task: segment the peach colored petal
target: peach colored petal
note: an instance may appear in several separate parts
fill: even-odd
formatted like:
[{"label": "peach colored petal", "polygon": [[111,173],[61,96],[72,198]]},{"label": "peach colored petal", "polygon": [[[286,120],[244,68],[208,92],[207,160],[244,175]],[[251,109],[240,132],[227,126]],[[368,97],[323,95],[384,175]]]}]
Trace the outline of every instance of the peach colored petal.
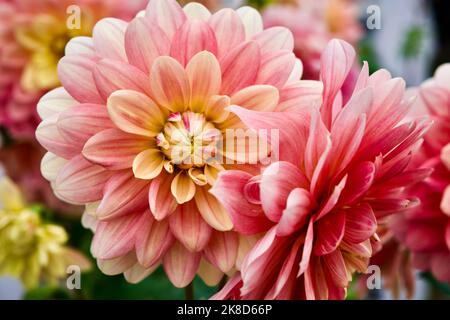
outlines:
[{"label": "peach colored petal", "polygon": [[225,121],[229,115],[229,111],[225,109],[231,104],[229,96],[223,96],[215,95],[210,97],[206,105],[204,113],[207,119],[213,122],[219,123]]},{"label": "peach colored petal", "polygon": [[170,228],[174,236],[190,251],[199,252],[205,248],[209,241],[212,233],[212,229],[203,219],[198,211],[197,207],[193,201],[190,201],[182,205],[179,205],[173,214],[170,215],[169,220]]},{"label": "peach colored petal", "polygon": [[92,136],[86,143],[83,149],[82,154],[90,161],[111,170],[118,170],[131,168],[135,157],[143,151],[155,146],[155,142],[141,136],[131,135],[115,128],[102,131]]},{"label": "peach colored petal", "polygon": [[172,181],[171,186],[171,193],[175,198],[178,204],[182,204],[187,202],[191,200],[194,196],[196,192],[196,188],[194,183],[187,173],[181,170],[175,177]]},{"label": "peach colored petal", "polygon": [[274,111],[278,103],[279,99],[279,93],[276,87],[269,85],[254,85],[245,88],[237,92],[231,96],[231,104],[239,106],[250,110],[259,111]]},{"label": "peach colored petal", "polygon": [[163,128],[165,121],[166,113],[147,96],[139,92],[130,90],[120,90],[113,93],[109,98],[107,104],[108,110],[111,120],[115,123],[117,127],[126,132],[149,137],[155,137]]},{"label": "peach colored petal", "polygon": [[233,232],[220,232],[214,231],[214,232],[204,252],[206,258],[210,263],[219,268],[222,272],[226,273],[230,271],[235,265],[238,251],[239,243],[239,239],[237,233]]},{"label": "peach colored petal", "polygon": [[161,172],[163,168],[164,161],[164,157],[162,153],[157,149],[152,148],[141,152],[134,158],[132,166],[134,174],[136,178],[149,180],[154,178],[158,176]]},{"label": "peach colored petal", "polygon": [[140,264],[145,267],[148,268],[160,261],[172,245],[174,242],[174,238],[170,230],[168,220],[159,221],[155,221],[149,212],[145,210],[146,219],[143,220],[139,229],[136,234],[136,252],[137,258]]},{"label": "peach colored petal", "polygon": [[210,97],[219,93],[221,86],[221,71],[219,63],[213,54],[207,51],[203,51],[196,54],[189,62],[186,67],[186,72],[190,83],[191,99],[190,105],[192,111],[197,112],[203,111]]},{"label": "peach colored petal", "polygon": [[187,286],[194,278],[199,266],[201,255],[200,253],[196,253],[190,252],[182,245],[178,242],[176,242],[164,257],[163,262],[164,269],[170,280],[175,287],[180,288]]},{"label": "peach colored petal", "polygon": [[189,104],[190,100],[190,94],[189,81],[185,71],[178,61],[170,57],[164,57],[164,56],[156,59],[152,67],[150,81],[151,87],[155,101],[160,105],[174,112],[185,110]]},{"label": "peach colored petal", "polygon": [[142,211],[148,207],[147,201],[149,185],[148,181],[135,178],[130,169],[117,173],[108,180],[105,185],[102,199],[96,211],[96,217],[100,220],[108,220]]},{"label": "peach colored petal", "polygon": [[195,193],[195,201],[200,212],[200,213],[207,223],[215,229],[221,231],[227,231],[233,229],[233,224],[226,210],[217,200],[213,195],[209,194],[207,187],[198,187]]},{"label": "peach colored petal", "polygon": [[177,208],[177,203],[174,197],[171,192],[171,184],[174,176],[163,171],[159,176],[152,180],[149,191],[149,203],[151,211],[156,220],[162,220],[173,212]]},{"label": "peach colored petal", "polygon": [[209,286],[216,286],[224,276],[223,272],[219,269],[211,264],[206,260],[202,258],[199,265],[199,268],[197,273],[202,280]]},{"label": "peach colored petal", "polygon": [[160,264],[158,263],[155,264],[148,268],[143,267],[143,266],[138,263],[136,263],[136,264],[124,272],[124,276],[127,282],[131,283],[132,284],[136,284],[143,280],[150,275],[158,268]]}]

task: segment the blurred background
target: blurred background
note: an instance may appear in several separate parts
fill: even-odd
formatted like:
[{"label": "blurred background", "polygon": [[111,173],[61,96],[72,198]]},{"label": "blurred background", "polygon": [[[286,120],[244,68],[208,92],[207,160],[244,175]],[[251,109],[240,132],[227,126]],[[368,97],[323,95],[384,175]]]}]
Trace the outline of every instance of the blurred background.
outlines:
[{"label": "blurred background", "polygon": [[[64,235],[58,243],[61,247],[61,252],[76,251],[76,263],[84,265],[80,290],[67,290],[66,285],[67,274],[63,271],[41,269],[36,279],[24,279],[23,269],[39,263],[26,256],[28,264],[24,266],[15,260],[13,267],[7,264],[7,249],[11,244],[13,231],[21,245],[16,247],[24,252],[29,244],[20,236],[23,229],[19,222],[9,229],[5,228],[7,211],[11,209],[10,204],[1,203],[0,220],[0,299],[182,299],[186,296],[184,290],[174,288],[160,269],[139,284],[128,284],[122,276],[105,276],[98,270],[89,252],[93,232],[81,225],[80,218],[81,208],[66,205],[54,197],[48,184],[40,174],[40,160],[43,154],[34,137],[34,130],[38,122],[34,107],[41,96],[50,89],[57,86],[58,81],[53,79],[57,61],[61,56],[66,42],[65,38],[51,39],[52,49],[48,51],[36,50],[35,41],[47,41],[40,36],[31,34],[24,22],[12,22],[16,16],[28,18],[38,15],[46,6],[39,6],[40,0],[34,1],[35,5],[25,8],[18,4],[28,1],[16,1],[0,0],[0,103],[1,147],[0,152],[1,176],[8,181],[7,186],[1,190],[0,198],[10,200],[11,192],[20,194],[20,203],[34,229],[58,226]],[[372,71],[381,68],[386,68],[395,76],[402,76],[409,86],[416,86],[431,76],[438,65],[450,61],[450,34],[449,30],[450,0],[325,0],[321,1],[309,0],[224,0],[220,1],[208,0],[202,2],[214,12],[225,6],[236,8],[247,4],[263,12],[265,26],[284,25],[293,31],[296,44],[296,55],[303,60],[305,79],[318,79],[318,60],[325,42],[334,37],[343,38],[357,48],[361,61],[368,61]],[[429,273],[413,272],[415,290],[400,285],[393,292],[391,284],[383,276],[384,290],[361,290],[362,277],[356,279],[349,292],[348,299],[386,299],[411,297],[415,299],[448,298],[450,294],[448,285],[439,283]],[[145,1],[131,1],[127,13],[116,6],[120,1],[109,0],[95,6],[86,8],[89,20],[83,34],[90,34],[94,22],[104,16],[114,16],[127,20],[145,7]],[[200,279],[195,279],[195,299],[206,299],[218,289],[207,287]],[[35,78],[43,73],[48,81],[41,82]],[[65,6],[85,1],[63,1]],[[69,261],[64,256],[61,261]]]}]

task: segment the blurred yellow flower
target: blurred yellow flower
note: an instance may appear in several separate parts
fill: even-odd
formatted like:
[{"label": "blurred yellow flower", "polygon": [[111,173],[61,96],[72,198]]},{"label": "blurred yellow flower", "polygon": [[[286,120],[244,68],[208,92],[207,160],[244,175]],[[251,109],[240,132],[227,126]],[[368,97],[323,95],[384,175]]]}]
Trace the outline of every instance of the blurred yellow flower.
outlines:
[{"label": "blurred yellow flower", "polygon": [[66,231],[60,226],[43,222],[38,213],[25,204],[20,191],[9,178],[1,177],[0,183],[0,275],[7,275],[20,278],[27,289],[37,287],[41,281],[53,284],[66,276],[67,265],[76,264],[83,270],[89,269],[89,263],[83,255],[65,245],[68,238]]}]

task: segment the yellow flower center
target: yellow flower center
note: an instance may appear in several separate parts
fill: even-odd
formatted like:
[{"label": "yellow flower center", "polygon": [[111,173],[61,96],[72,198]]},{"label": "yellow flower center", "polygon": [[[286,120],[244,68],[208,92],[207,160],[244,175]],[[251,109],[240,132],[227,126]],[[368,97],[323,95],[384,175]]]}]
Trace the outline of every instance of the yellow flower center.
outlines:
[{"label": "yellow flower center", "polygon": [[49,14],[39,14],[30,22],[25,23],[17,27],[15,35],[16,39],[19,44],[29,55],[29,59],[23,71],[21,82],[23,88],[29,91],[38,91],[51,89],[59,85],[59,81],[57,75],[57,63],[64,54],[64,49],[68,41],[72,38],[78,36],[89,35],[92,28],[91,24],[87,23],[82,23],[80,29],[67,29],[65,17],[59,17]]},{"label": "yellow flower center", "polygon": [[174,171],[174,166],[179,169],[183,170],[187,170],[191,173],[199,170],[209,163],[214,162],[214,158],[217,154],[218,143],[221,141],[221,132],[201,114],[189,111],[182,113],[171,113],[163,129],[156,138],[157,144],[167,159],[165,165],[166,170],[171,173]]}]

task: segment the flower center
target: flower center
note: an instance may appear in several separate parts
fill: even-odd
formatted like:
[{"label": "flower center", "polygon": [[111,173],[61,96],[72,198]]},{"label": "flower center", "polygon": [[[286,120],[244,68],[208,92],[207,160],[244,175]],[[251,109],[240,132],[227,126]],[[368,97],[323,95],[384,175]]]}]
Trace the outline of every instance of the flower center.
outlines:
[{"label": "flower center", "polygon": [[73,29],[68,29],[66,25],[66,20],[47,14],[42,14],[35,17],[33,20],[18,27],[15,34],[17,42],[27,51],[29,58],[22,75],[21,83],[24,88],[29,91],[35,91],[52,89],[60,84],[57,75],[57,63],[64,54],[64,49],[68,41],[72,38],[77,36],[88,35],[91,28],[83,26],[83,28]]},{"label": "flower center", "polygon": [[218,144],[221,139],[221,133],[212,123],[207,121],[203,114],[188,111],[183,113],[174,113],[170,114],[162,131],[157,136],[156,140],[158,145],[168,161],[165,167],[167,171],[172,172],[174,165],[180,169],[186,170],[193,168],[201,168],[214,159],[217,154]]}]

